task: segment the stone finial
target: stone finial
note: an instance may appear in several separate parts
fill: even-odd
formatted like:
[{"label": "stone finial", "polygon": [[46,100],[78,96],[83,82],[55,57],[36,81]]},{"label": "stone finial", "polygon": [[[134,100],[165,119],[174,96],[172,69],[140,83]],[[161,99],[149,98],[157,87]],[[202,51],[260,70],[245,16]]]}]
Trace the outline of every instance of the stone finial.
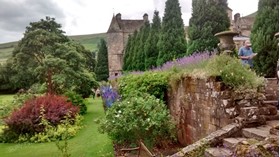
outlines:
[{"label": "stone finial", "polygon": [[146,12],[143,16],[143,19],[146,23],[148,20],[148,14]]}]

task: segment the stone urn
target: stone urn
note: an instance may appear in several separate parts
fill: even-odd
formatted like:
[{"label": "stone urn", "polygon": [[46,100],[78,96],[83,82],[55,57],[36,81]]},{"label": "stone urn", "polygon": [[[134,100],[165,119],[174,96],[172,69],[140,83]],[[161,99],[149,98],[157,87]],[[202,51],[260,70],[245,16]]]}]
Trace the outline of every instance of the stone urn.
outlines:
[{"label": "stone urn", "polygon": [[233,52],[235,48],[235,44],[233,40],[233,37],[239,34],[239,33],[232,31],[224,31],[222,32],[216,33],[215,36],[218,37],[220,41],[219,46],[221,52],[224,53],[228,54],[232,54],[232,52]]}]

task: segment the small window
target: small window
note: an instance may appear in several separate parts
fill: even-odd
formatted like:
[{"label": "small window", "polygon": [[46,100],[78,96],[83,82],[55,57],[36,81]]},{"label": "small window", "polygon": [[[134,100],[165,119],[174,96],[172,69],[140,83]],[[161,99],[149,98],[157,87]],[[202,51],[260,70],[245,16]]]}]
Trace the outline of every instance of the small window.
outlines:
[{"label": "small window", "polygon": [[118,73],[115,73],[115,76],[118,76]]}]

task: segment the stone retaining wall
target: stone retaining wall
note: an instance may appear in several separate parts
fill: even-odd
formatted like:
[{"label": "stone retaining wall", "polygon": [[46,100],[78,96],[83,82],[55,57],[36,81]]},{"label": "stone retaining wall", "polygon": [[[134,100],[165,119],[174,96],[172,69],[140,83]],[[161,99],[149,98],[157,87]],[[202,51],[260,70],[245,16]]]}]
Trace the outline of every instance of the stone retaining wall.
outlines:
[{"label": "stone retaining wall", "polygon": [[215,131],[233,122],[247,124],[264,124],[266,116],[277,115],[277,111],[274,106],[264,105],[262,103],[265,98],[264,92],[249,92],[237,93],[227,87],[221,82],[219,78],[213,77],[206,79],[199,79],[188,77],[184,77],[168,91],[168,105],[172,116],[175,120],[177,124],[177,134],[179,142],[184,145],[188,145],[193,143]]}]

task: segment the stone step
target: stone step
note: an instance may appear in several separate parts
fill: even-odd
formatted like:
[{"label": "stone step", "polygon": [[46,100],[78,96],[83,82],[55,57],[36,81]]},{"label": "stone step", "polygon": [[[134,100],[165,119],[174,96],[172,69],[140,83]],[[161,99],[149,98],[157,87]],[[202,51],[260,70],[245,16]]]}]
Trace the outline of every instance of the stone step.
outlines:
[{"label": "stone step", "polygon": [[231,157],[233,153],[232,151],[226,148],[207,148],[205,151],[205,152],[204,156],[207,157]]},{"label": "stone step", "polygon": [[253,138],[259,140],[263,140],[269,137],[275,137],[273,138],[278,137],[269,133],[271,132],[269,132],[271,128],[270,126],[266,125],[264,126],[253,128],[243,128],[242,131],[243,136],[247,138]]},{"label": "stone step", "polygon": [[265,94],[266,100],[276,100],[277,96],[274,94]]},{"label": "stone step", "polygon": [[271,127],[275,127],[275,126],[279,125],[279,120],[270,120],[272,121],[267,121],[266,124],[267,125]]},{"label": "stone step", "polygon": [[278,100],[265,100],[264,102],[263,100],[263,104],[268,105],[278,106],[279,105]]},{"label": "stone step", "polygon": [[239,138],[227,138],[223,139],[223,143],[224,147],[229,149],[232,150],[235,148],[236,144],[245,140],[247,139],[245,138],[237,137]]}]

